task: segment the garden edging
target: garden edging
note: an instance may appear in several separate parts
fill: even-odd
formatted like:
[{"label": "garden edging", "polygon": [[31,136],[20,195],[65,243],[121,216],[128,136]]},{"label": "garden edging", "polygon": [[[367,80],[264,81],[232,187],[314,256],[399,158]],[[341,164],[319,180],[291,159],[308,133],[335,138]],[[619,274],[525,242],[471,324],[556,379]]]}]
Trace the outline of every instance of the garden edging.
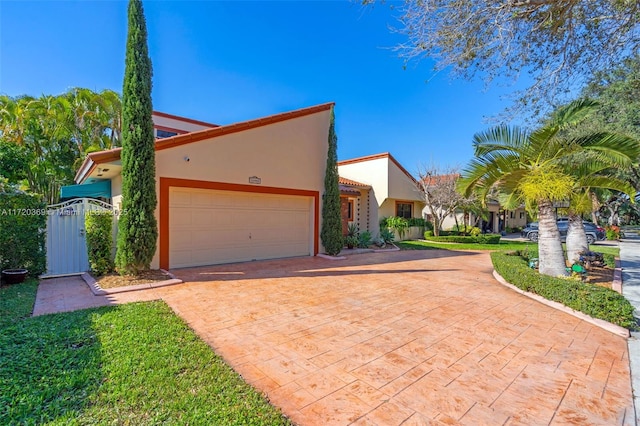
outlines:
[{"label": "garden edging", "polygon": [[183,283],[183,281],[177,278],[170,272],[160,269],[162,271],[172,278],[168,280],[153,282],[123,287],[118,287],[107,289],[102,289],[96,281],[90,274],[86,272],[81,275],[82,278],[95,296],[99,296],[127,292],[142,290],[167,286]]},{"label": "garden edging", "polygon": [[572,309],[560,303],[549,300],[537,294],[525,291],[508,282],[494,269],[493,274],[494,278],[501,284],[523,295],[555,309],[559,310],[568,314],[597,326],[607,331],[625,338],[629,338],[630,334],[629,330],[619,326],[600,319],[594,318],[581,312]]}]

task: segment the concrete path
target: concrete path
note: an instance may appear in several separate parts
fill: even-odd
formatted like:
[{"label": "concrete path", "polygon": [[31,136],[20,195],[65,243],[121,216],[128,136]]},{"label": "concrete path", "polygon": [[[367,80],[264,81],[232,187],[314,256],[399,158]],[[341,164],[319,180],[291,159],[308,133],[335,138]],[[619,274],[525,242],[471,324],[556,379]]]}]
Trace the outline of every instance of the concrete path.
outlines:
[{"label": "concrete path", "polygon": [[[623,295],[631,302],[635,309],[635,316],[640,319],[640,237],[635,233],[626,232],[626,236],[620,243],[620,260],[622,269],[623,291]],[[640,424],[640,336],[640,332],[632,332],[631,337],[628,342],[630,361],[630,366],[632,374],[632,383],[636,413],[636,422]]]},{"label": "concrete path", "polygon": [[[520,424],[524,425],[555,424],[632,425],[634,421],[627,344],[626,340],[564,313],[552,309],[501,286],[491,276],[491,265],[488,253],[465,253],[436,250],[362,254],[341,261],[307,258],[217,266],[173,271],[185,284],[101,299],[104,304],[123,303],[125,297],[143,300],[161,297],[248,382],[264,393],[295,422],[302,425]],[[70,300],[58,304],[64,309],[79,307]],[[46,303],[39,303],[39,312],[47,311]],[[45,283],[51,289],[59,284]]]}]

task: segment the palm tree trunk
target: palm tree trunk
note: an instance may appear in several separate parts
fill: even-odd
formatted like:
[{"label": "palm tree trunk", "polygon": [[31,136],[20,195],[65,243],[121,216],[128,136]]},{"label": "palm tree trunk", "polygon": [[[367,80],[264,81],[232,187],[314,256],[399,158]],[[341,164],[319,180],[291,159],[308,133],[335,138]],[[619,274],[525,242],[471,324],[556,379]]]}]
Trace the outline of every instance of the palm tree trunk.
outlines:
[{"label": "palm tree trunk", "polygon": [[550,200],[540,200],[538,204],[539,234],[539,255],[539,273],[551,276],[567,276],[566,265],[559,232],[557,225],[554,209]]},{"label": "palm tree trunk", "polygon": [[589,248],[585,231],[582,222],[582,218],[573,212],[570,212],[568,216],[569,219],[566,242],[567,252],[567,258],[570,264],[572,264],[578,261],[580,257],[580,253],[588,250]]}]

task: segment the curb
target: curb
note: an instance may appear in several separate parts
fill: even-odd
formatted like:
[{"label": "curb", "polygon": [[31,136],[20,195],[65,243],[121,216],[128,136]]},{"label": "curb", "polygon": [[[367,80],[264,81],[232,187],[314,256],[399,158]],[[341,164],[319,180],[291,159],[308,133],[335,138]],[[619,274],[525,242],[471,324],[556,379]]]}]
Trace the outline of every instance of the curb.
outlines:
[{"label": "curb", "polygon": [[594,318],[586,314],[574,310],[558,302],[551,301],[536,294],[522,290],[519,288],[508,282],[494,270],[493,273],[494,278],[501,284],[523,295],[555,309],[563,312],[590,323],[616,335],[626,338],[630,338],[630,331],[627,329],[608,322],[603,320]]},{"label": "curb", "polygon": [[622,294],[622,270],[621,265],[620,258],[616,257],[615,260],[615,266],[612,284],[612,289],[617,292],[621,294]]},{"label": "curb", "polygon": [[162,287],[183,283],[183,281],[177,278],[171,273],[165,270],[161,269],[160,270],[168,275],[171,279],[163,281],[154,282],[123,287],[118,287],[106,289],[102,289],[96,281],[90,274],[85,272],[81,276],[92,292],[96,296],[101,296],[120,293],[136,291]]},{"label": "curb", "polygon": [[326,254],[320,253],[319,252],[316,256],[321,258],[334,261],[339,260],[345,260],[346,258],[346,256],[331,256]]}]

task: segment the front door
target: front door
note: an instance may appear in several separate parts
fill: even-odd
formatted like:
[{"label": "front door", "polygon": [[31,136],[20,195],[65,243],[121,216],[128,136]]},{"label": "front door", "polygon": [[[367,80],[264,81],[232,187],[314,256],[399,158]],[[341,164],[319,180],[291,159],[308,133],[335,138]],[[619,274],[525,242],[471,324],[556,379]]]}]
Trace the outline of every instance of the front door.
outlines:
[{"label": "front door", "polygon": [[341,210],[342,226],[342,230],[343,236],[346,236],[348,232],[349,212],[349,199],[346,197],[342,197],[340,198],[341,202]]}]

